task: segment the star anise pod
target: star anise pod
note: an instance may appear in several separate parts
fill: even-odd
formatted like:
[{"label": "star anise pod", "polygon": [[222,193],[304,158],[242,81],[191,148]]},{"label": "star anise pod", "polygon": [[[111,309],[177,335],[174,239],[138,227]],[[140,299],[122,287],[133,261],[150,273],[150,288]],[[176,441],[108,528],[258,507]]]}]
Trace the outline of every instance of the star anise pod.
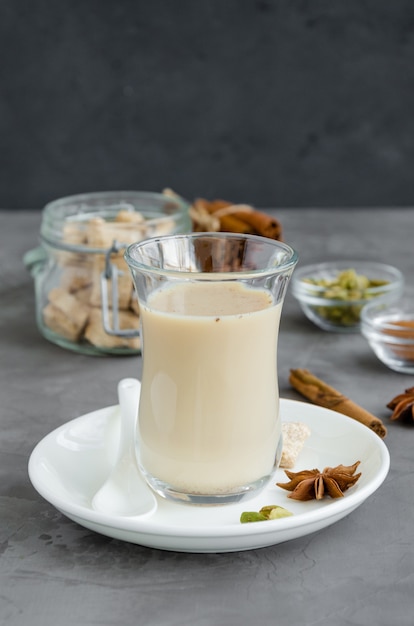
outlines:
[{"label": "star anise pod", "polygon": [[319,500],[328,495],[333,498],[343,497],[345,491],[354,485],[362,473],[354,474],[361,461],[358,461],[350,466],[339,465],[334,468],[327,467],[321,473],[319,469],[303,470],[299,472],[293,472],[285,470],[286,476],[290,479],[288,483],[275,483],[280,487],[292,492],[288,497],[297,500],[305,501],[315,499]]},{"label": "star anise pod", "polygon": [[414,421],[414,386],[405,390],[405,392],[394,397],[386,406],[393,411],[391,416],[391,420],[396,420],[400,418],[407,419],[412,418]]}]

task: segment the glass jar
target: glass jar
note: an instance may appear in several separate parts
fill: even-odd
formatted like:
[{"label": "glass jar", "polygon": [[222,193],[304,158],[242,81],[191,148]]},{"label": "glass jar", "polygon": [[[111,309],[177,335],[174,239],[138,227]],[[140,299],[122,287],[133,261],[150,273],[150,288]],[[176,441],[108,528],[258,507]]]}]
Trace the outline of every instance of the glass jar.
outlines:
[{"label": "glass jar", "polygon": [[26,254],[24,260],[34,279],[37,325],[42,335],[48,340],[64,348],[88,355],[118,354],[123,355],[140,353],[139,318],[139,307],[131,275],[123,256],[126,246],[137,241],[160,235],[190,232],[189,203],[175,194],[126,191],[114,192],[99,192],[66,197],[47,204],[43,210],[40,234],[40,246]]}]

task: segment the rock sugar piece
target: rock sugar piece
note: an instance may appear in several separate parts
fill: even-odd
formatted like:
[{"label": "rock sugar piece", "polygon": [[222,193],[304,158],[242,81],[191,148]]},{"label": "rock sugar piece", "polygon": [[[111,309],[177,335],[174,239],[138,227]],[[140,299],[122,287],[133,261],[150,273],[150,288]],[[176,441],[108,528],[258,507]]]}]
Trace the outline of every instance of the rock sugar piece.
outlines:
[{"label": "rock sugar piece", "polygon": [[293,468],[302,449],[307,438],[310,436],[311,432],[310,428],[305,424],[301,422],[282,422],[282,428],[283,444],[282,455],[280,465],[281,468]]}]

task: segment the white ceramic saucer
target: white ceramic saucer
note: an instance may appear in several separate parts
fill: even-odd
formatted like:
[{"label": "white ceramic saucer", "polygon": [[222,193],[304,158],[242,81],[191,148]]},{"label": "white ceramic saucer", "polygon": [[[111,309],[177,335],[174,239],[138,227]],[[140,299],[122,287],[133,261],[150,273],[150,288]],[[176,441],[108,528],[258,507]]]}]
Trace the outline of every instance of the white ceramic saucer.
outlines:
[{"label": "white ceramic saucer", "polygon": [[[40,494],[66,516],[84,527],[110,537],[145,546],[167,550],[189,552],[223,552],[253,549],[288,541],[325,528],[349,514],[379,488],[388,473],[390,461],[387,447],[375,433],[352,419],[335,412],[305,403],[281,399],[282,421],[301,421],[308,424],[312,433],[301,453],[294,471],[344,464],[349,466],[359,459],[362,475],[358,482],[339,499],[327,498],[321,501],[295,502],[287,497],[288,492],[276,486],[275,482],[286,482],[287,478],[283,470],[279,469],[268,486],[254,499],[231,505],[208,507],[176,503],[158,498],[158,509],[150,516],[125,518],[117,517],[92,510],[91,499],[109,473],[116,454],[116,444],[119,434],[119,406],[100,409],[69,422],[47,435],[34,449],[29,460],[29,475],[33,485]],[[268,504],[277,504],[289,509],[293,516],[277,520],[244,524],[238,522],[242,511],[256,511]]]}]

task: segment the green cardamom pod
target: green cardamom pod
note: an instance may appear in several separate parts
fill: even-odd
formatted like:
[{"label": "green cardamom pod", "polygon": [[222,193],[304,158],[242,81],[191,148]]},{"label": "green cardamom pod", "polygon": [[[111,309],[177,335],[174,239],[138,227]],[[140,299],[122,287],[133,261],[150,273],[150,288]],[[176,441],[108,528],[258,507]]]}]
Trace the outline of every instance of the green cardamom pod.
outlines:
[{"label": "green cardamom pod", "polygon": [[259,512],[252,511],[250,512],[244,512],[241,514],[240,521],[241,523],[245,523],[278,519],[289,516],[293,515],[292,513],[283,507],[276,505],[268,505],[261,508]]},{"label": "green cardamom pod", "polygon": [[267,521],[268,518],[261,514],[261,513],[252,511],[254,512],[243,512],[240,517],[240,521],[241,523],[245,523],[263,521]]}]

